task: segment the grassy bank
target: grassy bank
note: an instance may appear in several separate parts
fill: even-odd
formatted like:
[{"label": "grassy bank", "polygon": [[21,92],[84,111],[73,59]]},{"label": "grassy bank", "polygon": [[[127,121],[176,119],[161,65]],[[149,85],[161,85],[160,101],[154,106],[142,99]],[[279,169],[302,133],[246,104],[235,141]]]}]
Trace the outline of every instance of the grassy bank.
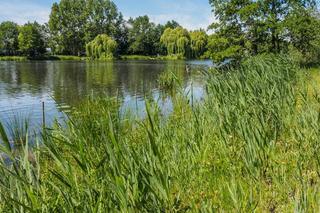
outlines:
[{"label": "grassy bank", "polygon": [[[64,55],[55,55],[51,56],[43,56],[34,58],[30,58],[22,56],[0,56],[0,61],[19,61],[38,60],[49,60],[74,61],[83,61],[87,60],[87,57],[76,56]],[[134,55],[123,55],[118,57],[118,59],[123,60],[181,60],[184,58],[181,58],[173,56],[154,56]]]},{"label": "grassy bank", "polygon": [[118,57],[120,58],[118,59],[125,60],[156,60],[157,58],[157,56],[152,56],[136,55],[122,55]]},{"label": "grassy bank", "polygon": [[27,57],[21,56],[0,56],[0,61],[27,61],[28,59]]},{"label": "grassy bank", "polygon": [[123,60],[185,60],[186,58],[173,55],[174,56],[152,56],[136,55],[121,55],[119,58]]},{"label": "grassy bank", "polygon": [[83,60],[87,60],[87,58],[85,57],[78,56],[62,55],[55,55],[50,57],[52,58],[50,59],[55,60],[60,60],[64,61],[69,60],[79,61]]},{"label": "grassy bank", "polygon": [[[312,76],[297,66],[288,58],[281,56],[263,56],[249,59],[236,69],[220,70],[210,70],[207,74],[207,95],[204,101],[191,106],[188,98],[178,94],[173,97],[173,113],[164,119],[155,102],[148,103],[146,119],[139,120],[119,115],[118,104],[115,100],[109,99],[89,100],[72,115],[66,126],[57,126],[43,134],[43,145],[34,148],[32,153],[26,145],[14,152],[4,132],[0,130],[3,145],[1,149],[13,163],[2,162],[0,169],[0,210],[5,211],[82,212],[211,212],[219,211],[232,212],[304,212],[320,210],[320,161],[319,157],[320,125],[319,115],[320,99],[319,88],[313,86]],[[25,138],[18,143],[28,144]]]},{"label": "grassy bank", "polygon": [[68,60],[72,60],[77,61],[86,60],[86,57],[72,56],[58,55],[54,55],[52,56],[41,56],[32,58],[23,56],[0,56],[0,61],[24,61],[41,60],[64,60],[62,61]]}]

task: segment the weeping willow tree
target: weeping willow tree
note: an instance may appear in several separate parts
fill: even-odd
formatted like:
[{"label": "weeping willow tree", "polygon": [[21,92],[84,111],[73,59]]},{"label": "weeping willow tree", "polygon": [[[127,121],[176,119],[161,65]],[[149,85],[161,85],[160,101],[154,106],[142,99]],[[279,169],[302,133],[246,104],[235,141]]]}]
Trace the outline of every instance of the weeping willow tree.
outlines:
[{"label": "weeping willow tree", "polygon": [[160,40],[162,44],[166,47],[168,56],[172,56],[175,55],[179,57],[186,57],[188,53],[190,44],[190,39],[189,32],[185,29],[181,27],[178,27],[173,29],[171,28],[167,28],[162,35]]},{"label": "weeping willow tree", "polygon": [[206,49],[207,44],[208,40],[208,36],[205,31],[201,30],[196,30],[198,31],[194,31],[190,32],[190,36],[191,42],[190,44],[191,52],[192,57],[197,58],[198,58],[203,55]]},{"label": "weeping willow tree", "polygon": [[118,45],[117,46],[117,42],[107,35],[105,34],[99,34],[94,40],[90,42],[86,45],[86,55],[92,59],[94,59],[109,60],[114,58],[114,55]]}]

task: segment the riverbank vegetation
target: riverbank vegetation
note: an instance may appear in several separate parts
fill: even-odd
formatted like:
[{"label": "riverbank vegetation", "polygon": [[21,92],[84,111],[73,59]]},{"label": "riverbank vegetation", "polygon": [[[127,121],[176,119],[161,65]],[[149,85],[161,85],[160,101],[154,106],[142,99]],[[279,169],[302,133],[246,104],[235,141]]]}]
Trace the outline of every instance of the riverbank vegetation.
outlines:
[{"label": "riverbank vegetation", "polygon": [[159,86],[162,90],[164,90],[168,92],[172,92],[172,90],[177,89],[179,87],[181,87],[182,81],[181,83],[181,79],[179,79],[173,71],[169,70],[162,73],[161,73],[158,80]]},{"label": "riverbank vegetation", "polygon": [[[215,32],[208,36],[204,30],[188,31],[173,21],[163,25],[152,24],[147,16],[139,17],[125,21],[114,3],[106,0],[78,1],[61,0],[53,5],[49,23],[44,27],[35,23],[22,26],[5,22],[0,25],[0,42],[2,55],[25,55],[29,57],[41,55],[44,43],[33,41],[41,38],[54,54],[85,56],[86,52],[90,59],[111,59],[125,54],[134,57],[141,54],[151,58],[164,57],[180,59],[199,57],[209,57],[217,63],[229,61],[230,63],[205,70],[203,74],[206,80],[203,100],[196,102],[190,100],[191,90],[187,95],[180,90],[182,80],[173,72],[166,72],[159,76],[159,85],[163,91],[168,93],[172,102],[172,111],[163,113],[155,100],[149,97],[145,101],[145,115],[139,118],[120,109],[121,101],[117,98],[103,98],[91,97],[68,114],[69,118],[62,124],[57,122],[50,128],[41,128],[36,136],[25,130],[15,138],[0,124],[0,211],[8,212],[194,212],[320,212],[320,161],[319,157],[320,103],[319,72],[305,68],[319,63],[320,51],[319,17],[316,1],[309,0],[281,1],[236,1],[210,0],[217,22],[209,26]],[[17,40],[5,40],[13,34]],[[167,90],[174,91],[172,96]]]},{"label": "riverbank vegetation", "polygon": [[[258,211],[319,211],[319,163],[318,159],[319,145],[319,86],[314,87],[309,75],[287,56],[271,55],[246,59],[240,67],[229,69],[211,69],[207,74],[207,95],[202,102],[190,104],[188,97],[178,93],[173,97],[173,112],[164,117],[153,100],[147,101],[145,118],[137,119],[127,114],[119,114],[119,103],[114,99],[90,99],[75,111],[65,125],[56,125],[46,131],[36,139],[32,139],[25,134],[24,145],[19,148],[20,152],[14,150],[4,130],[0,128],[2,143],[0,147],[3,153],[0,170],[0,210],[5,211],[99,211],[140,212],[175,211],[180,212],[235,211],[239,212]],[[31,149],[27,144],[32,140],[35,147]]]},{"label": "riverbank vegetation", "polygon": [[76,1],[62,0],[58,3],[54,3],[52,7],[49,22],[43,25],[36,23],[28,23],[22,26],[9,21],[0,24],[0,56],[26,56],[30,58],[36,58],[40,55],[65,55],[87,57],[91,59],[97,59],[86,47],[94,42],[97,37],[106,36],[113,40],[115,49],[112,57],[103,57],[107,60],[114,58],[128,58],[140,55],[147,58],[168,59],[207,58],[219,63],[231,58],[239,60],[254,55],[269,53],[290,53],[300,57],[301,63],[310,65],[318,63],[320,42],[319,33],[320,26],[317,3],[313,0],[303,1],[299,0],[291,1],[258,1],[230,2],[209,0],[217,21],[206,29],[190,30],[185,29],[175,21],[170,21],[165,24],[154,24],[147,15],[125,20],[115,4],[109,0]]},{"label": "riverbank vegetation", "polygon": [[318,6],[317,1],[311,0],[303,1],[299,0],[289,1],[279,1],[275,0],[269,1],[241,1],[243,2],[210,0],[215,15],[218,20],[209,27],[216,32],[209,36],[208,46],[208,50],[205,55],[217,62],[230,58],[237,59],[241,59],[253,55],[268,53],[292,53],[300,56],[301,63],[308,64],[319,63],[320,42],[319,31],[320,27]]}]

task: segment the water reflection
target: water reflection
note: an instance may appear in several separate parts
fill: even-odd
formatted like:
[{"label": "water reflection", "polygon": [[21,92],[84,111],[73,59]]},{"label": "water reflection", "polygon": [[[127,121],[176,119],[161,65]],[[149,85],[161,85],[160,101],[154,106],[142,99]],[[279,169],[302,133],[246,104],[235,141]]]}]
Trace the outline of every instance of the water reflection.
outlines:
[{"label": "water reflection", "polygon": [[46,105],[46,114],[48,123],[50,123],[56,118],[60,118],[64,116],[61,109],[65,109],[66,106],[75,107],[79,105],[83,99],[90,95],[97,96],[117,96],[123,100],[122,111],[128,109],[139,114],[143,114],[144,97],[148,96],[160,101],[162,106],[162,111],[169,111],[171,107],[169,98],[161,99],[157,80],[160,73],[169,70],[173,71],[179,78],[183,79],[184,87],[188,89],[193,81],[194,96],[199,97],[203,95],[202,87],[203,81],[202,77],[195,72],[188,74],[185,70],[186,64],[208,65],[208,61],[193,61],[189,62],[183,61],[127,61],[103,62],[83,62],[61,61],[41,61],[37,62],[0,62],[0,120],[6,122],[14,115],[28,116],[35,123],[41,122],[41,102],[44,101]]}]

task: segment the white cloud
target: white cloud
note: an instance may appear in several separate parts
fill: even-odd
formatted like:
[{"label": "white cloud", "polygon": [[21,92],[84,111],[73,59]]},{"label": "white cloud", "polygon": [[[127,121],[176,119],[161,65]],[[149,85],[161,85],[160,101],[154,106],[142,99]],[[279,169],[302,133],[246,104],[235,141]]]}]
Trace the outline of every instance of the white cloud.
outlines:
[{"label": "white cloud", "polygon": [[[153,22],[163,24],[170,20],[174,20],[184,27],[190,30],[199,29],[199,28],[206,29],[210,24],[214,22],[214,18],[212,12],[211,13],[212,8],[209,4],[208,0],[150,0],[153,4],[153,8],[147,8],[151,6],[149,4],[148,7],[142,7],[137,10],[136,8],[133,10],[127,8],[121,4],[122,8],[124,11],[124,15],[128,16],[137,17],[137,16],[147,14]],[[122,3],[125,1],[123,0]]]},{"label": "white cloud", "polygon": [[[213,16],[211,12],[211,8],[209,4],[203,3],[203,0],[151,0],[153,4],[154,8],[143,7],[139,7],[139,9],[128,8],[124,7],[126,5],[121,4],[125,17],[135,17],[147,14],[154,23],[165,23],[171,20],[175,20],[184,27],[190,30],[199,29],[199,28],[206,29],[214,20]],[[40,23],[48,22],[51,8],[51,5],[42,5],[31,0],[8,0],[10,1],[1,0],[0,7],[0,22],[8,20],[16,22],[19,24],[23,24],[29,21],[36,21]]]},{"label": "white cloud", "polygon": [[22,3],[21,1],[11,0],[12,1],[2,2],[0,5],[0,21],[8,21],[6,20],[17,22],[15,23],[22,24],[26,23],[29,21],[31,22],[36,21],[40,23],[44,23],[48,21],[50,12],[50,7],[46,7],[35,4],[30,2],[26,2]]},{"label": "white cloud", "polygon": [[173,20],[177,21],[178,23],[189,30],[193,30],[202,28],[203,29],[207,29],[207,28],[213,21],[213,19],[209,17],[201,18],[200,19],[188,14],[160,14],[158,15],[150,15],[150,18],[153,22],[158,23],[164,24],[165,23],[168,21]]}]

